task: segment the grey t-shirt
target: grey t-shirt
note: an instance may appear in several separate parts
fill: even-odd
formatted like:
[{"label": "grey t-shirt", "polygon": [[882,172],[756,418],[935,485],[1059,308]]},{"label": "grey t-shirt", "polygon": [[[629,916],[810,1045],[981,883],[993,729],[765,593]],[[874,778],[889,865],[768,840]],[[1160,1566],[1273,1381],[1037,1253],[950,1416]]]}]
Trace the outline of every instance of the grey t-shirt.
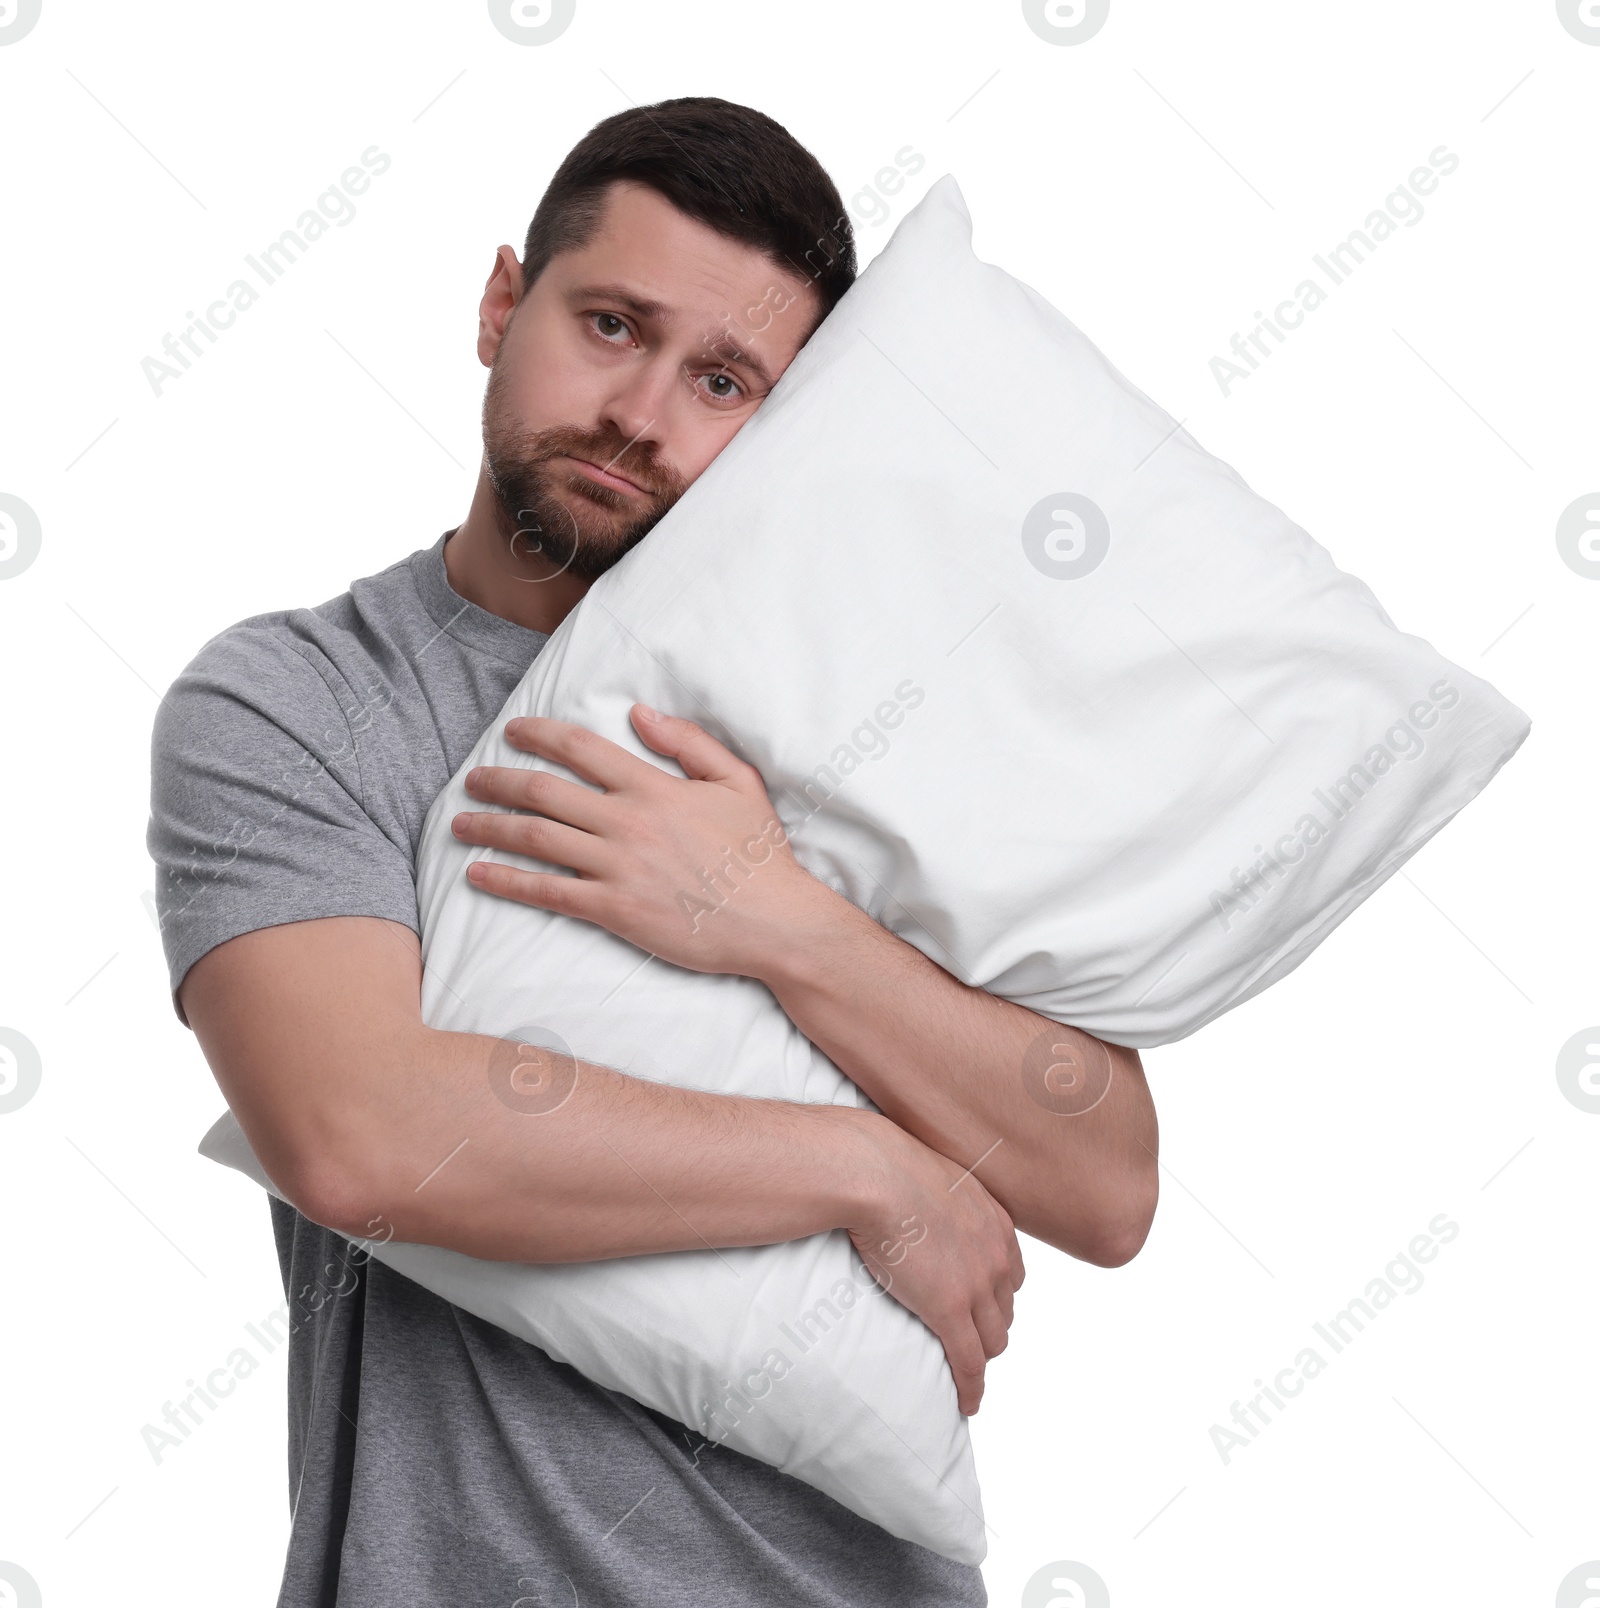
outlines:
[{"label": "grey t-shirt", "polygon": [[[271,1208],[289,1315],[289,1485],[293,1521],[279,1608],[387,1608],[397,1602],[453,1608],[688,1608],[938,1608],[987,1602],[979,1572],[892,1536],[812,1488],[609,1390],[354,1251],[349,1240],[273,1199]],[[169,691],[155,720],[149,849],[157,865],[157,903],[174,992],[193,963],[220,942],[258,928],[329,916],[374,915],[418,928],[414,860],[425,813],[548,638],[481,610],[451,590],[442,558],[447,536],[317,608],[254,616],[209,641]]]}]

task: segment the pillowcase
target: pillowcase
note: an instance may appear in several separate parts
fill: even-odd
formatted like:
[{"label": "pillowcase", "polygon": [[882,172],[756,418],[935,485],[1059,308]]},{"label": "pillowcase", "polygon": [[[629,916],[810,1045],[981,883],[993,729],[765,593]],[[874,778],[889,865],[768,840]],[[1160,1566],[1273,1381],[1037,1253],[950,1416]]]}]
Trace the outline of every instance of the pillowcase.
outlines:
[{"label": "pillowcase", "polygon": [[[963,197],[949,176],[936,184],[801,352],[769,399],[654,531],[596,584],[558,630],[428,817],[418,860],[428,1023],[522,1040],[550,1078],[504,1088],[518,1121],[556,1123],[579,1058],[681,1086],[801,1101],[869,1104],[754,981],[675,969],[592,925],[497,900],[470,887],[449,820],[470,802],[459,777],[477,764],[553,768],[504,742],[505,720],[530,713],[581,723],[662,767],[626,719],[635,700],[696,720],[759,769],[805,867],[963,981],[1125,1046],[1179,1039],[1281,978],[1479,791],[1527,735],[1528,719],[1488,686],[1394,626],[1367,588],[1114,370],[1084,336],[1032,290],[974,256]],[[938,1341],[873,1281],[842,1231],[787,1244],[546,1267],[486,1263],[428,1246],[374,1246],[392,1267],[613,1388],[817,1486],[883,1528],[970,1564],[984,1557],[984,1526],[968,1436]],[[248,1148],[226,1118],[206,1148],[248,1170]],[[1046,1121],[1059,1120],[1044,1064],[1020,1066]]]}]

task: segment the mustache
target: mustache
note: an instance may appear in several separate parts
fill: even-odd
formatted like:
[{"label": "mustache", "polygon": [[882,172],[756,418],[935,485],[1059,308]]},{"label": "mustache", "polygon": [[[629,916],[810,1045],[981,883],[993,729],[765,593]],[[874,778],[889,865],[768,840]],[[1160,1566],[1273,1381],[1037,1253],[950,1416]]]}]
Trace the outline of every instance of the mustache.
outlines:
[{"label": "mustache", "polygon": [[677,497],[687,488],[684,479],[658,457],[653,447],[643,447],[622,437],[614,430],[592,431],[573,426],[556,426],[527,435],[519,445],[528,461],[546,462],[561,455],[581,458],[631,481],[645,492],[658,497]]}]

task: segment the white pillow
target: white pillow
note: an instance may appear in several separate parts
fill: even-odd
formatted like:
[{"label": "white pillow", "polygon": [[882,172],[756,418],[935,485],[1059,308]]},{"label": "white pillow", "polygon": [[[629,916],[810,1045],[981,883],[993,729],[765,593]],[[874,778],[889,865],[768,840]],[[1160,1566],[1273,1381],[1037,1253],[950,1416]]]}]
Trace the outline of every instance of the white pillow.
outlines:
[{"label": "white pillow", "polygon": [[[695,719],[759,768],[804,865],[963,980],[1116,1042],[1147,1047],[1184,1036],[1284,975],[1478,791],[1526,736],[1528,720],[1491,688],[1394,627],[1366,587],[1132,386],[1038,294],[971,254],[969,217],[953,178],[937,183],[800,354],[770,399],[647,539],[597,583],[548,644],[461,770],[480,764],[545,767],[503,741],[504,721],[530,712],[584,724],[654,762],[626,719],[635,700]],[[483,1263],[437,1248],[388,1244],[374,1253],[405,1275],[615,1388],[811,1483],[890,1531],[972,1564],[985,1555],[981,1507],[966,1428],[938,1342],[868,1276],[842,1231],[784,1245],[549,1267]],[[470,887],[449,820],[470,802],[457,775],[430,812],[420,851],[425,1019],[435,1027],[515,1036],[678,1086],[808,1101],[869,1103],[792,1025],[762,984],[674,969],[591,925],[497,900]],[[242,1140],[218,1127],[207,1142],[243,1167]]]}]

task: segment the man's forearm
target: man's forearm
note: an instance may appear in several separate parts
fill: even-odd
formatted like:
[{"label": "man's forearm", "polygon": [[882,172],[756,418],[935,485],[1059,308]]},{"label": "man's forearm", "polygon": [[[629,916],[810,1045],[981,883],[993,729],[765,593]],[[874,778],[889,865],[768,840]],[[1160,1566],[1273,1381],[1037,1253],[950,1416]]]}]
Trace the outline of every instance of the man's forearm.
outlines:
[{"label": "man's forearm", "polygon": [[1011,1220],[975,1178],[877,1112],[704,1093],[640,1080],[494,1037],[431,1030],[420,1021],[421,949],[415,933],[377,918],[338,916],[260,929],[223,942],[194,964],[180,988],[181,1005],[234,1112],[269,1177],[302,1213],[354,1238],[434,1244],[492,1260],[544,1263],[599,1260],[644,1253],[772,1244],[844,1228],[877,1277],[940,1338],[965,1411],[976,1411],[986,1361],[1002,1349],[1023,1267]]},{"label": "man's forearm", "polygon": [[[1157,1132],[1155,1113],[1136,1053],[1058,1025],[1010,1002],[965,985],[820,883],[803,928],[762,976],[791,1018],[895,1123],[974,1172],[1010,1214],[1019,1229],[1084,1259],[1113,1266],[1130,1258],[1143,1242],[1155,1209]],[[1057,1100],[1042,1077],[1054,1065],[1067,1085]]]},{"label": "man's forearm", "polygon": [[183,1005],[222,1088],[269,1176],[305,1214],[349,1235],[435,1244],[491,1259],[555,1263],[688,1248],[772,1243],[841,1227],[869,1232],[898,1209],[905,1151],[916,1143],[874,1112],[688,1091],[556,1057],[516,1064],[523,1052],[505,1039],[430,1030],[418,1018],[421,963],[416,935],[392,923],[366,918],[335,918],[263,929],[234,938],[198,961],[183,985]]},{"label": "man's forearm", "polygon": [[[653,751],[673,758],[684,774],[678,778],[591,732],[565,722],[527,716],[506,724],[508,742],[575,771],[591,788],[527,767],[488,767],[468,773],[466,791],[489,810],[461,814],[451,823],[459,840],[578,870],[577,878],[481,859],[467,869],[473,884],[491,893],[595,923],[649,952],[693,970],[746,975],[767,984],[793,1021],[906,1132],[976,1173],[1019,1228],[1084,1259],[1115,1265],[1134,1255],[1148,1231],[1156,1201],[1156,1119],[1137,1056],[962,984],[806,872],[787,843],[760,773],[694,723],[635,705],[634,728]],[[716,891],[685,921],[684,888]]]},{"label": "man's forearm", "polygon": [[[645,1081],[606,1068],[560,1058],[555,1080],[572,1085],[555,1109],[518,1109],[493,1091],[505,1091],[502,1039],[422,1029],[388,1068],[376,1110],[347,1106],[348,1140],[330,1145],[325,1202],[343,1232],[440,1245],[482,1258],[545,1263],[594,1260],[653,1252],[774,1243],[867,1223],[886,1180],[871,1128],[887,1128],[887,1119],[859,1110],[712,1094]],[[396,1112],[395,1095],[409,1089],[412,1115]]]}]

